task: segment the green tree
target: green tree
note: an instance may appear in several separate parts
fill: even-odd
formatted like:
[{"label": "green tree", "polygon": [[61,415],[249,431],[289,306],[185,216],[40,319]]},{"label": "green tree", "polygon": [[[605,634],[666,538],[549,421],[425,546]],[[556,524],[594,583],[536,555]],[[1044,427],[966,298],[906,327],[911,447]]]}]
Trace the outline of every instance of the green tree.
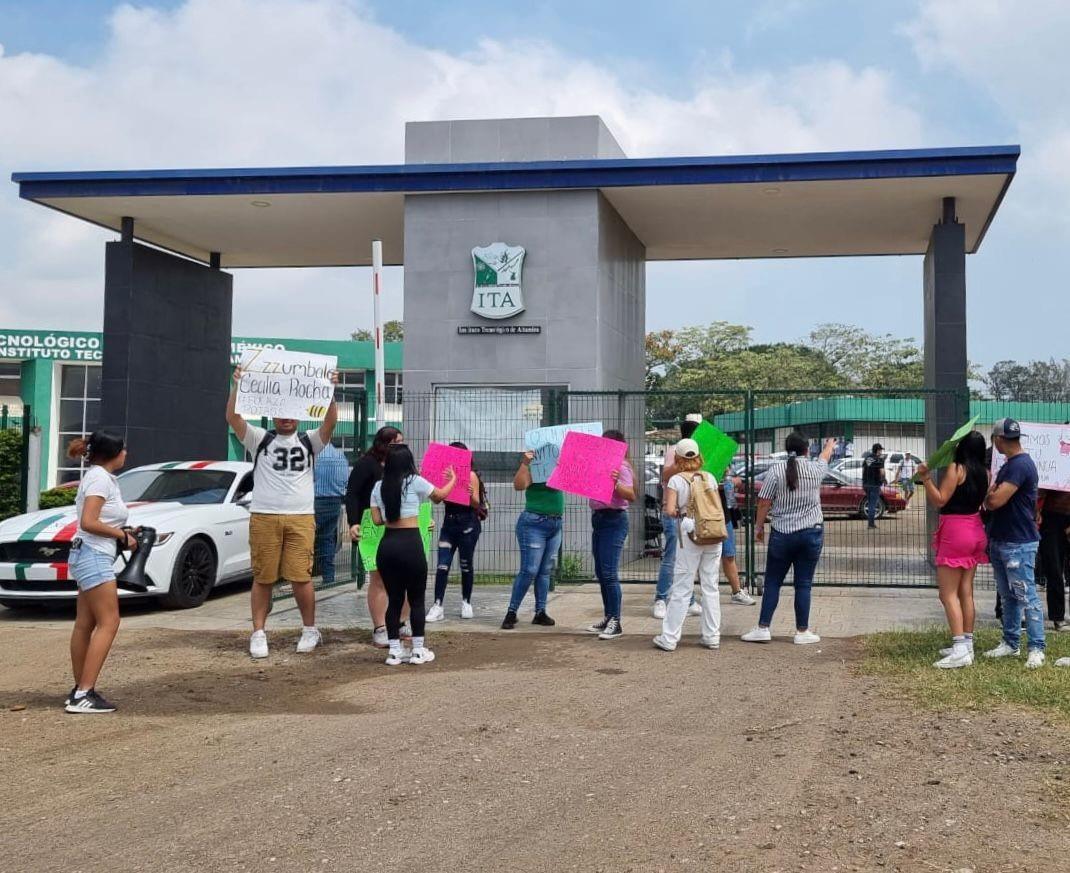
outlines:
[{"label": "green tree", "polygon": [[1070,399],[1070,358],[1059,361],[1051,359],[1047,361],[1033,361],[1022,364],[1012,361],[1002,361],[995,363],[982,378],[992,399],[1010,401],[1053,401]]},{"label": "green tree", "polygon": [[[384,323],[383,328],[384,342],[402,342],[404,338],[404,326],[402,321],[398,320],[391,320]],[[351,339],[359,341],[372,341],[374,337],[372,330],[362,328],[351,333]]]},{"label": "green tree", "polygon": [[849,325],[834,323],[826,323],[819,326],[808,335],[808,344],[821,353],[840,378],[843,387],[878,388],[920,388],[925,384],[922,352],[913,338],[898,338],[888,334],[872,334]]},{"label": "green tree", "polygon": [[20,498],[21,490],[21,471],[23,462],[22,435],[16,430],[0,430],[0,520],[8,518],[21,512],[22,506]]}]

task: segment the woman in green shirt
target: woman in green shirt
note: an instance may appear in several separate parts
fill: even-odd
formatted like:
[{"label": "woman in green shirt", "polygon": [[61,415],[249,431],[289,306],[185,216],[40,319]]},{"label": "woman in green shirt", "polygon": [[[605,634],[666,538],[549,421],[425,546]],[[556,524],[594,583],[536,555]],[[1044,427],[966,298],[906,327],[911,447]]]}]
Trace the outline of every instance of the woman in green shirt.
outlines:
[{"label": "woman in green shirt", "polygon": [[535,455],[531,452],[526,452],[514,477],[514,490],[525,492],[525,509],[517,519],[516,533],[520,557],[520,569],[515,579],[509,608],[501,627],[507,630],[515,628],[517,621],[517,611],[533,582],[535,587],[535,613],[532,624],[552,627],[556,622],[546,613],[550,576],[562,539],[562,521],[565,504],[564,493],[532,481],[530,465]]}]

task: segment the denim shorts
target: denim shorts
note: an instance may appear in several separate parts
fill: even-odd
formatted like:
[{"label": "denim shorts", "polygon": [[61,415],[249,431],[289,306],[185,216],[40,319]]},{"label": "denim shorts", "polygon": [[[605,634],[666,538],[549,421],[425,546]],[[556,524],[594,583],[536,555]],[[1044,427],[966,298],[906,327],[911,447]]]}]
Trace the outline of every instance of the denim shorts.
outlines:
[{"label": "denim shorts", "polygon": [[722,558],[734,558],[736,555],[736,544],[734,527],[730,519],[726,518],[726,524],[727,538],[722,545]]},{"label": "denim shorts", "polygon": [[98,586],[116,579],[116,570],[114,569],[115,557],[106,554],[83,544],[71,546],[68,568],[69,574],[77,583],[79,591],[88,591]]}]

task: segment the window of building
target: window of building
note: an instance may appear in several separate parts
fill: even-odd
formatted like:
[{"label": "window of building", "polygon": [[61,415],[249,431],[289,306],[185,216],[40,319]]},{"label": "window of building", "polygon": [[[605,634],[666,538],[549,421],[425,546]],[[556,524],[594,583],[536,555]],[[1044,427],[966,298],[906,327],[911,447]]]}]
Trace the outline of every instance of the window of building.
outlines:
[{"label": "window of building", "polygon": [[1,363],[0,368],[0,398],[3,398],[3,403],[21,402],[21,363]]},{"label": "window of building", "polygon": [[58,436],[56,448],[57,484],[80,479],[84,468],[84,461],[71,461],[66,456],[67,445],[72,439],[84,436],[96,429],[100,423],[101,369],[99,365],[63,365],[60,369],[59,413],[58,418]]},{"label": "window of building", "polygon": [[403,377],[402,372],[394,372],[385,372],[384,391],[384,399],[387,404],[402,404]]}]

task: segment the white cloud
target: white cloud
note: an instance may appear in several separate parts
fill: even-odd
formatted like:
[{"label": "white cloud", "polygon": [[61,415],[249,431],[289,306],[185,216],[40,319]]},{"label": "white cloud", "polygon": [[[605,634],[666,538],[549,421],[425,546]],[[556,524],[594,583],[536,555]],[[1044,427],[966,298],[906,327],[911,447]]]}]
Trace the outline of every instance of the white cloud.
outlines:
[{"label": "white cloud", "polygon": [[[923,144],[923,124],[916,110],[896,96],[893,78],[879,69],[854,69],[834,59],[770,73],[742,73],[719,61],[683,100],[629,85],[612,70],[562,53],[547,43],[485,39],[460,56],[425,48],[376,23],[360,5],[342,0],[191,0],[173,12],[122,6],[110,18],[110,36],[98,58],[85,67],[37,54],[0,55],[0,165],[7,170],[401,162],[405,120],[526,115],[601,114],[631,155],[735,153],[914,146]],[[16,200],[14,185],[0,189],[0,325],[98,327],[102,317],[103,241],[111,235]],[[363,273],[351,271],[254,271],[237,274],[235,329],[245,334],[336,334],[370,320]],[[325,328],[320,314],[303,305],[284,306],[295,287],[311,290],[339,315]],[[391,277],[396,294],[389,315],[400,315],[400,275]]]}]

